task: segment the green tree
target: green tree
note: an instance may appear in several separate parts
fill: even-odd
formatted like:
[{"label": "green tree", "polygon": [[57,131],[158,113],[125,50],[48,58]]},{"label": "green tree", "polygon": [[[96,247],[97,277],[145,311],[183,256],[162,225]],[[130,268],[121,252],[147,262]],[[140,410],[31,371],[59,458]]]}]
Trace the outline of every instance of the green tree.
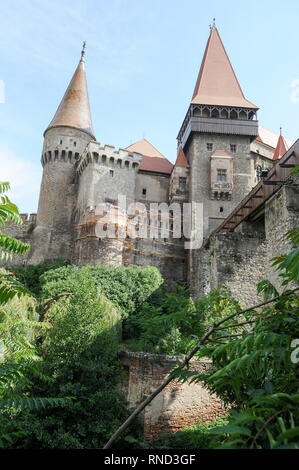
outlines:
[{"label": "green tree", "polygon": [[[51,378],[49,384],[33,378],[30,392],[40,396],[60,397],[71,396],[76,400],[62,408],[51,409],[51,413],[41,409],[26,415],[22,414],[19,419],[14,421],[16,431],[23,430],[27,434],[15,443],[15,447],[42,448],[98,448],[102,446],[111,429],[115,429],[127,414],[122,393],[118,389],[120,371],[117,356],[117,347],[120,331],[119,327],[120,311],[105,296],[92,277],[88,277],[85,270],[66,268],[58,268],[59,274],[54,282],[55,271],[49,274],[51,287],[44,285],[48,295],[53,294],[52,301],[46,298],[47,311],[44,320],[53,327],[44,334],[39,346],[39,354],[43,359],[43,373]],[[67,271],[69,272],[66,282],[68,292],[56,294],[62,283],[59,277]]]},{"label": "green tree", "polygon": [[[5,229],[6,223],[12,223],[20,226],[23,223],[16,205],[12,203],[5,193],[10,189],[10,184],[7,182],[0,182],[0,259],[12,259],[13,254],[21,255],[26,253],[29,249],[30,245],[14,238],[4,233],[1,229]],[[2,273],[0,279],[0,305],[6,302],[16,295],[30,294],[24,287],[7,273]]]}]

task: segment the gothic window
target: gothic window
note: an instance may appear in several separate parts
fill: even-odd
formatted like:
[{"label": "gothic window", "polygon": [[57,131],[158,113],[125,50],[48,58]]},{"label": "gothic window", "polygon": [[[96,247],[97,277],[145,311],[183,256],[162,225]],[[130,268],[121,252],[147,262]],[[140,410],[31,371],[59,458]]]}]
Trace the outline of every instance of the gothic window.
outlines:
[{"label": "gothic window", "polygon": [[212,151],[213,149],[213,143],[209,143],[205,144],[207,145],[207,151]]},{"label": "gothic window", "polygon": [[183,191],[186,189],[186,177],[179,177],[179,188],[182,192]]},{"label": "gothic window", "polygon": [[214,118],[219,118],[219,110],[215,109],[214,108],[211,114],[211,117]]},{"label": "gothic window", "polygon": [[230,144],[230,149],[231,153],[236,153],[237,148],[236,150],[236,144]]},{"label": "gothic window", "polygon": [[114,172],[115,171],[111,170],[109,172],[110,177],[113,177],[114,176]]},{"label": "gothic window", "polygon": [[147,190],[146,192],[146,188],[143,188],[142,191],[142,195],[144,195],[145,197]]},{"label": "gothic window", "polygon": [[60,146],[62,144],[62,140],[60,140]]},{"label": "gothic window", "polygon": [[76,146],[76,142],[75,140],[73,144],[74,146],[75,148]]},{"label": "gothic window", "polygon": [[221,182],[225,182],[227,178],[227,174],[226,169],[217,169],[217,181]]}]

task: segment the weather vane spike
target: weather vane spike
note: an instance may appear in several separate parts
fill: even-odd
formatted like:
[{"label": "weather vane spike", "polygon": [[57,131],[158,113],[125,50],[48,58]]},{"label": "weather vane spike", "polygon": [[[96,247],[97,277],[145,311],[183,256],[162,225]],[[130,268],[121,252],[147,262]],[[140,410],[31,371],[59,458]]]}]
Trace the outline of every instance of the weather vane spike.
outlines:
[{"label": "weather vane spike", "polygon": [[216,26],[215,21],[216,21],[214,17],[213,20],[213,27],[215,27]]},{"label": "weather vane spike", "polygon": [[282,135],[282,126],[280,126],[280,135]]},{"label": "weather vane spike", "polygon": [[83,45],[81,53],[81,58],[83,59],[85,54],[86,42],[85,40],[83,43]]}]

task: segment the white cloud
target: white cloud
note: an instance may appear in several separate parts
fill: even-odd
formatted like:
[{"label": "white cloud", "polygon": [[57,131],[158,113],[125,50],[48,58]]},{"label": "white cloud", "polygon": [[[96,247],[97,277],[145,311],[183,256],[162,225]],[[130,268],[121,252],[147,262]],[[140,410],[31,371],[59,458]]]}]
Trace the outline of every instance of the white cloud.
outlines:
[{"label": "white cloud", "polygon": [[40,166],[28,161],[17,155],[6,145],[0,145],[0,180],[9,182],[11,186],[11,190],[8,194],[9,198],[18,206],[21,212],[26,211],[36,211],[37,207],[37,200],[39,193],[41,177],[42,172]]}]

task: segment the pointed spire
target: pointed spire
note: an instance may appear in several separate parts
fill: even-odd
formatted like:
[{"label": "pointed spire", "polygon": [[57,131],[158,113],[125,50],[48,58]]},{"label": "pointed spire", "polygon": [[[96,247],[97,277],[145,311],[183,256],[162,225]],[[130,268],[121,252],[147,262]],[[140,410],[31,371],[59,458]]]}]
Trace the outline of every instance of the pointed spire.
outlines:
[{"label": "pointed spire", "polygon": [[231,106],[258,109],[258,107],[246,99],[240,86],[220,37],[219,33],[215,25],[215,19],[213,19],[213,25],[209,28],[211,29],[198,77],[195,87],[191,103],[194,104],[227,106]]},{"label": "pointed spire", "polygon": [[84,60],[85,51],[86,45],[86,41],[84,41],[83,44],[81,54],[81,60],[85,61]]},{"label": "pointed spire", "polygon": [[283,136],[282,135],[282,129],[280,126],[280,133],[275,151],[274,153],[273,160],[279,160],[287,151],[287,145],[285,140]]},{"label": "pointed spire", "polygon": [[177,167],[184,167],[188,168],[189,166],[189,165],[184,152],[181,146],[179,149],[179,150],[176,161],[174,166]]},{"label": "pointed spire", "polygon": [[86,42],[84,41],[80,60],[78,65],[66,91],[52,120],[46,130],[47,130],[53,127],[64,126],[77,128],[91,135],[91,137],[95,140],[91,117],[85,69],[84,60]]}]

